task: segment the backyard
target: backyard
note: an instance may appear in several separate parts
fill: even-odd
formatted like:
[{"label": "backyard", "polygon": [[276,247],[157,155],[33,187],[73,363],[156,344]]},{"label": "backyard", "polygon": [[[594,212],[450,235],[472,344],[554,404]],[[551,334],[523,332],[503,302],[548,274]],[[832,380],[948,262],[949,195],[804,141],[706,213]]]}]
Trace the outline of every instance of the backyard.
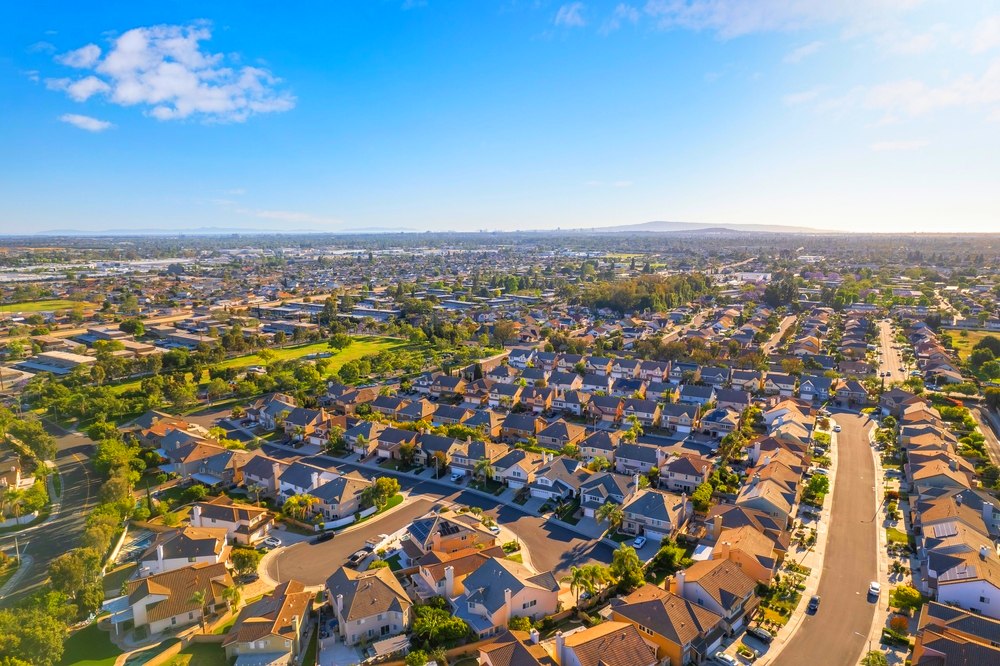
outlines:
[{"label": "backyard", "polygon": [[64,645],[64,654],[59,666],[112,666],[121,652],[110,640],[108,633],[99,629],[97,623],[95,622],[69,636]]},{"label": "backyard", "polygon": [[188,647],[183,650],[175,657],[167,662],[167,666],[226,666],[228,662],[223,649],[219,644],[205,643],[191,643]]}]

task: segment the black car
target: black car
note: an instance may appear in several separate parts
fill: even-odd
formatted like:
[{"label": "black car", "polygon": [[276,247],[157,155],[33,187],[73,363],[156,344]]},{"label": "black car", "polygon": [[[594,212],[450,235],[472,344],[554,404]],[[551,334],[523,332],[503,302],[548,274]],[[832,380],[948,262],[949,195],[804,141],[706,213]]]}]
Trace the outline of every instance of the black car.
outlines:
[{"label": "black car", "polygon": [[820,602],[820,595],[815,595],[810,598],[808,603],[808,607],[807,607],[810,612],[817,612]]},{"label": "black car", "polygon": [[313,538],[311,541],[312,544],[317,544],[325,542],[330,540],[334,538],[334,532],[328,531],[329,532],[324,532]]},{"label": "black car", "polygon": [[773,635],[767,630],[759,626],[748,628],[746,632],[747,634],[756,638],[764,643],[770,643],[773,639]]}]

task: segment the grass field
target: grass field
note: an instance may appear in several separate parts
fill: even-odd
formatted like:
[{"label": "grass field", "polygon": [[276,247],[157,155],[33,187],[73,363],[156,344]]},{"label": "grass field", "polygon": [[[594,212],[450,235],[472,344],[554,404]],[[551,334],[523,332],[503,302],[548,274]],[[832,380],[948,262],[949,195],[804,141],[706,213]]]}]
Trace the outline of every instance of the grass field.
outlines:
[{"label": "grass field", "polygon": [[178,655],[168,662],[169,666],[226,666],[228,662],[223,649],[219,644],[203,643],[191,643],[188,647],[181,651]]},{"label": "grass field", "polygon": [[[343,350],[337,351],[330,348],[326,342],[311,343],[270,350],[275,353],[275,360],[293,360],[314,354],[331,353],[328,359],[330,373],[336,372],[347,362],[373,355],[385,350],[397,351],[402,350],[420,350],[422,346],[404,340],[371,336],[360,336],[354,338],[353,344]],[[220,363],[217,367],[241,369],[264,363],[256,353],[230,358]],[[142,381],[137,379],[113,386],[115,393],[122,393],[139,388]],[[199,380],[199,384],[205,384],[209,381],[207,371]],[[193,379],[189,373],[188,378]]]},{"label": "grass field", "polygon": [[97,623],[95,622],[69,636],[64,645],[64,654],[59,666],[112,666],[121,652],[110,640],[107,633],[99,629]]},{"label": "grass field", "polygon": [[40,300],[39,301],[0,305],[0,310],[11,312],[20,312],[31,313],[47,311],[53,311],[70,309],[77,305],[88,306],[92,306],[92,304],[78,301],[73,301],[61,299]]},{"label": "grass field", "polygon": [[1000,338],[1000,333],[988,331],[979,331],[971,330],[967,331],[951,330],[946,331],[951,334],[954,347],[962,360],[966,360],[971,353],[973,347],[986,336],[991,335]]}]

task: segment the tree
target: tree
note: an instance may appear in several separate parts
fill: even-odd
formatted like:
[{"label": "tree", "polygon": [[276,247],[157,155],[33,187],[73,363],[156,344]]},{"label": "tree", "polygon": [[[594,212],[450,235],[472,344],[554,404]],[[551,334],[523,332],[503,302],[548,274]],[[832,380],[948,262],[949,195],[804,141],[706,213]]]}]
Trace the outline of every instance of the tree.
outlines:
[{"label": "tree", "polygon": [[204,590],[197,590],[189,597],[188,602],[198,606],[201,614],[200,623],[202,629],[202,633],[207,633],[206,625],[207,603],[207,596]]},{"label": "tree", "polygon": [[869,651],[862,660],[862,666],[888,666],[888,661],[884,652],[876,650]]},{"label": "tree", "polygon": [[590,471],[597,472],[605,471],[611,467],[610,462],[605,458],[601,456],[597,456],[591,460],[587,467]]},{"label": "tree", "polygon": [[231,611],[236,608],[241,600],[241,591],[237,585],[225,588],[222,592],[222,597],[227,603]]},{"label": "tree", "polygon": [[59,555],[49,566],[49,577],[50,583],[55,590],[62,592],[71,597],[75,595],[84,585],[87,573],[85,569],[83,559],[77,556],[75,550]]},{"label": "tree", "polygon": [[231,556],[231,560],[234,568],[239,575],[248,575],[254,573],[258,567],[263,555],[260,551],[252,548],[233,548]]},{"label": "tree", "polygon": [[288,498],[284,503],[282,507],[283,512],[294,519],[304,521],[313,505],[319,502],[318,498],[314,496],[306,494],[297,494]]},{"label": "tree", "polygon": [[890,597],[890,604],[898,607],[902,609],[913,609],[919,607],[923,601],[920,592],[911,586],[905,585],[900,585],[892,590]]},{"label": "tree", "polygon": [[215,401],[230,392],[229,384],[223,379],[216,377],[210,381],[206,389],[207,396],[210,403]]},{"label": "tree", "polygon": [[0,657],[21,659],[34,666],[52,666],[61,660],[66,630],[64,623],[58,618],[42,609],[28,607],[22,608],[0,610]]},{"label": "tree", "polygon": [[493,332],[493,338],[497,345],[501,347],[505,346],[509,341],[513,340],[516,334],[516,324],[512,320],[500,319],[494,323]]},{"label": "tree", "polygon": [[412,628],[412,635],[426,647],[434,647],[442,643],[459,639],[469,634],[469,628],[465,621],[453,615],[449,611],[429,605],[415,606]]},{"label": "tree", "polygon": [[644,582],[644,576],[641,562],[634,548],[627,545],[621,545],[614,553],[610,569],[622,590],[627,593],[641,586]]},{"label": "tree", "polygon": [[362,495],[367,501],[378,509],[382,509],[392,497],[399,493],[400,489],[400,484],[395,478],[389,477],[378,477],[374,483],[363,491]]},{"label": "tree", "polygon": [[143,336],[145,332],[143,321],[136,319],[129,319],[124,321],[119,325],[119,329],[122,331],[130,334],[137,338]]},{"label": "tree", "polygon": [[416,650],[411,650],[406,656],[404,662],[406,666],[425,666],[429,660],[429,656],[427,652],[418,649]]},{"label": "tree", "polygon": [[493,468],[490,460],[486,458],[482,458],[475,462],[473,470],[473,475],[480,478],[484,481],[488,478],[492,478],[493,474]]},{"label": "tree", "polygon": [[345,333],[336,333],[329,338],[328,345],[329,347],[337,350],[341,350],[347,347],[353,343],[353,338],[349,335]]},{"label": "tree", "polygon": [[713,492],[713,488],[710,483],[704,482],[692,493],[691,500],[696,510],[703,513],[708,511],[710,506]]},{"label": "tree", "polygon": [[580,567],[572,566],[569,575],[562,579],[563,582],[569,582],[571,591],[576,595],[576,604],[579,608],[581,593],[586,591],[592,594],[594,589],[591,571],[586,567]]},{"label": "tree", "polygon": [[609,531],[615,531],[622,522],[624,518],[624,513],[621,506],[615,502],[607,501],[596,511],[596,516],[599,522],[607,522]]},{"label": "tree", "polygon": [[802,360],[797,358],[789,358],[781,360],[781,364],[782,370],[786,373],[792,375],[801,375],[804,370],[804,364]]}]

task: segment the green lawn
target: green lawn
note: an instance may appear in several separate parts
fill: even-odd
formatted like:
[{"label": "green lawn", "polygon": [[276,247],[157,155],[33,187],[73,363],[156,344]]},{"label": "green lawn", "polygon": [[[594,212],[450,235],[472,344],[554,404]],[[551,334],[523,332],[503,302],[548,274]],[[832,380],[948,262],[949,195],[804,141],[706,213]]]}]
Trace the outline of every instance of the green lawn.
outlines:
[{"label": "green lawn", "polygon": [[908,535],[904,532],[895,528],[890,527],[886,528],[887,538],[889,543],[908,544],[909,540]]},{"label": "green lawn", "polygon": [[311,635],[304,655],[301,663],[305,666],[311,666],[316,663],[316,659],[318,647],[318,630],[314,630]]},{"label": "green lawn", "polygon": [[219,644],[201,643],[191,643],[188,647],[181,651],[178,655],[168,662],[168,666],[227,666],[228,661],[222,648]]},{"label": "green lawn", "polygon": [[1,306],[4,311],[21,312],[34,312],[53,311],[70,309],[79,304],[85,307],[94,305],[86,302],[59,299],[51,299],[13,304],[4,304]]},{"label": "green lawn", "polygon": [[64,645],[64,653],[59,666],[112,666],[121,651],[110,641],[108,633],[99,629],[97,623],[95,622],[69,636]]},{"label": "green lawn", "polygon": [[979,331],[973,330],[966,331],[954,330],[946,330],[952,337],[953,346],[962,360],[966,360],[971,353],[972,349],[980,340],[989,335],[1000,337],[1000,333],[980,330]]}]

